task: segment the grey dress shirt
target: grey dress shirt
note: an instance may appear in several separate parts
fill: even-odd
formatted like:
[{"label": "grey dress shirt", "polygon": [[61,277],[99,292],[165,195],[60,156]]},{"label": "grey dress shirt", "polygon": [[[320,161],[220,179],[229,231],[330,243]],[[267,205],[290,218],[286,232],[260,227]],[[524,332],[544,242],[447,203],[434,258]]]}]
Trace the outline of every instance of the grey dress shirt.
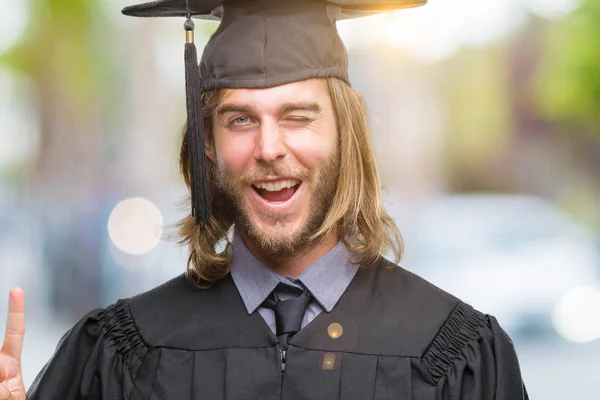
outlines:
[{"label": "grey dress shirt", "polygon": [[[232,242],[232,259],[231,272],[232,278],[249,314],[258,311],[272,331],[276,331],[274,311],[261,305],[280,282],[290,286],[305,287],[309,290],[313,297],[303,317],[302,329],[323,311],[330,312],[345,291],[357,272],[358,266],[352,263],[357,256],[350,252],[342,242],[338,242],[331,250],[296,278],[280,276],[260,262],[248,249],[236,230]],[[293,295],[285,291],[278,292],[278,296],[283,301]]]}]

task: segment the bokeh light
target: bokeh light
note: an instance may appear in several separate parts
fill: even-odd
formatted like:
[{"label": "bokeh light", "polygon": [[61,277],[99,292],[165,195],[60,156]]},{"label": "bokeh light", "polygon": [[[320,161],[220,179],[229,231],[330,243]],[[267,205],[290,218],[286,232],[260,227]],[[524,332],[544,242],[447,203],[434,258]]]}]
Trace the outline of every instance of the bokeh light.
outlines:
[{"label": "bokeh light", "polygon": [[588,285],[576,288],[568,292],[557,305],[554,311],[553,320],[554,325],[558,333],[566,340],[577,343],[581,343],[590,342],[600,338],[600,285]]},{"label": "bokeh light", "polygon": [[577,8],[580,4],[582,0],[523,0],[530,11],[546,18],[559,18],[571,11]]},{"label": "bokeh light", "polygon": [[159,208],[147,199],[137,197],[124,200],[117,205],[111,213],[108,223],[108,229],[110,238],[112,242],[117,248],[125,253],[132,255],[141,255],[149,252],[157,246],[160,242],[163,229],[163,218]]},{"label": "bokeh light", "polygon": [[348,47],[360,44],[386,41],[396,47],[417,58],[428,61],[442,60],[453,55],[465,45],[483,46],[492,43],[523,24],[527,17],[528,11],[547,18],[560,18],[579,5],[580,0],[489,0],[482,2],[474,2],[470,0],[438,1],[430,0],[425,7],[397,11],[365,18],[342,21],[337,24],[341,35]]},{"label": "bokeh light", "polygon": [[2,129],[0,129],[0,169],[5,168],[24,162],[32,157],[37,152],[38,138],[37,117],[30,112],[31,105],[27,100],[32,91],[31,84],[23,74],[19,75],[12,72],[8,69],[0,66],[0,121],[2,121]]},{"label": "bokeh light", "polygon": [[28,5],[26,1],[20,0],[3,0],[0,3],[0,54],[16,43],[22,36],[28,24]]}]

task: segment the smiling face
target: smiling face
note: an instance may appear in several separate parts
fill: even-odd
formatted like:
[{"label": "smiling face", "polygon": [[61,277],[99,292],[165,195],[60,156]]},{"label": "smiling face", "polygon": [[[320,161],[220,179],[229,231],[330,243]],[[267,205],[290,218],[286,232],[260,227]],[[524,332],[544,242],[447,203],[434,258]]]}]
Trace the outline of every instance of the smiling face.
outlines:
[{"label": "smiling face", "polygon": [[336,190],[339,167],[338,135],[335,117],[326,81],[312,79],[265,89],[236,89],[227,94],[215,111],[212,129],[212,140],[207,142],[207,153],[216,165],[215,183],[231,201],[236,210],[236,226],[249,239],[267,253],[281,255],[291,254],[309,245],[311,236],[318,232],[327,213]]}]

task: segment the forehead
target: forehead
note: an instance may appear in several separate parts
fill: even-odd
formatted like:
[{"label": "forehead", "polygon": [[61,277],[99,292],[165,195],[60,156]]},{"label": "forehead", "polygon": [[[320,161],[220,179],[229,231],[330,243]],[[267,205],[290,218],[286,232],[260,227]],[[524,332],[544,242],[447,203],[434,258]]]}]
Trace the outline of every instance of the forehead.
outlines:
[{"label": "forehead", "polygon": [[312,102],[319,103],[324,108],[330,104],[330,97],[326,81],[322,79],[309,79],[268,88],[252,89],[227,89],[223,96],[219,107],[227,105],[252,105],[258,108],[275,108],[284,104],[290,104],[304,102]]}]

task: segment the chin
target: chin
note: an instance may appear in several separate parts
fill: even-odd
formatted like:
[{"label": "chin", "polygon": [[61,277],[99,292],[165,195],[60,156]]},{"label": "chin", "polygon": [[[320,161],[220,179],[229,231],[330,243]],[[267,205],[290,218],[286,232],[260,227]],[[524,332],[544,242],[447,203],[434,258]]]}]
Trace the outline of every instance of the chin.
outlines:
[{"label": "chin", "polygon": [[252,219],[249,226],[250,230],[248,233],[251,239],[265,251],[272,254],[283,254],[293,252],[298,248],[300,242],[302,241],[304,221],[259,221]]},{"label": "chin", "polygon": [[302,231],[303,222],[299,221],[252,221],[252,226],[253,230],[263,237],[273,240],[289,241],[299,236]]}]

